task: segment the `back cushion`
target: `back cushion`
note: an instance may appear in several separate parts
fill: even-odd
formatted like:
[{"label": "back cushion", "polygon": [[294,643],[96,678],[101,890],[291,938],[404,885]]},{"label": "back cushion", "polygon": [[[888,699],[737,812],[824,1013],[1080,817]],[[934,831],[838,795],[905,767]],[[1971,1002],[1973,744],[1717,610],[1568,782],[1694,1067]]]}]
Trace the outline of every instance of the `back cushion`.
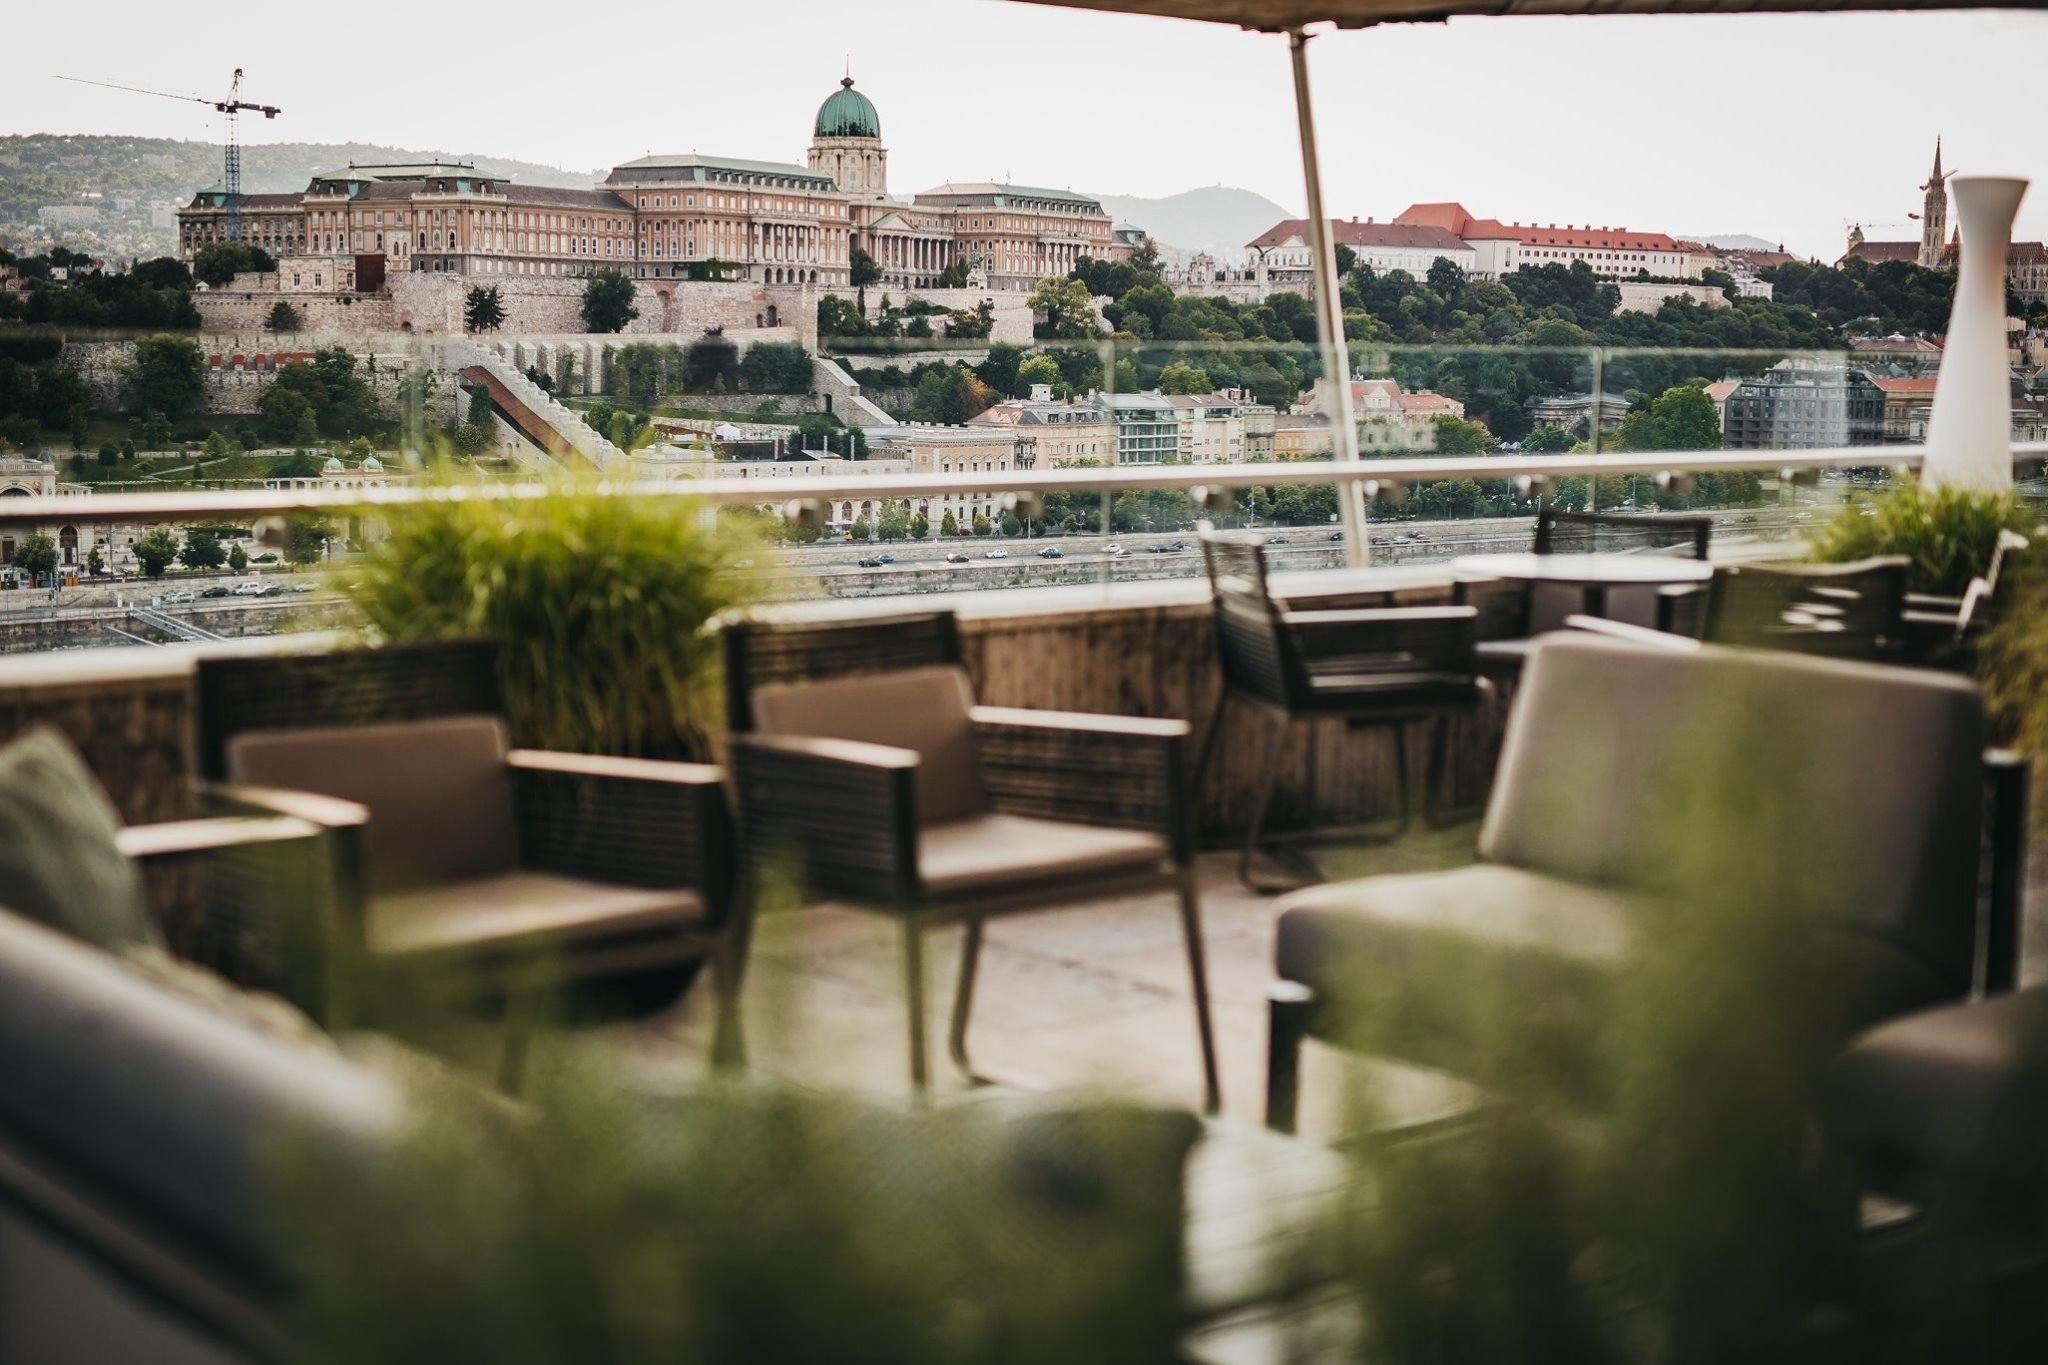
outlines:
[{"label": "back cushion", "polygon": [[1828,916],[1906,947],[1955,982],[1967,984],[1973,952],[1982,797],[1983,708],[1975,688],[1958,678],[1925,671],[1819,660],[1778,653],[1711,649],[1676,654],[1582,636],[1553,636],[1536,647],[1518,693],[1481,837],[1482,858],[1576,880],[1752,897],[1785,913]]},{"label": "back cushion", "polygon": [[115,844],[121,819],[73,745],[52,727],[39,726],[0,749],[0,906],[106,949],[161,944],[160,934],[148,911],[137,869]]},{"label": "back cushion", "polygon": [[766,685],[753,692],[752,705],[757,728],[764,733],[860,741],[912,750],[921,757],[916,782],[918,816],[924,824],[981,813],[989,807],[969,715],[974,698],[966,670],[950,665],[933,666],[796,683]]},{"label": "back cushion", "polygon": [[247,731],[232,738],[226,751],[231,781],[309,791],[358,802],[370,810],[367,841],[371,885],[378,892],[438,885],[509,870],[520,863],[515,812],[503,723],[494,716],[458,716],[378,725]]}]

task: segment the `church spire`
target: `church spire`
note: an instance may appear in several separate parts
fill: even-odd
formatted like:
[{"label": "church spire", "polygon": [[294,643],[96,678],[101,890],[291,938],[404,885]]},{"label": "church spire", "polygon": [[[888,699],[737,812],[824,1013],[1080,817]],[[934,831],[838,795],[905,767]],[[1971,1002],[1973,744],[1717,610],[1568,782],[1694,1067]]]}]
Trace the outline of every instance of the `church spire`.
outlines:
[{"label": "church spire", "polygon": [[1942,169],[1941,140],[1938,134],[1933,165],[1929,180],[1923,184],[1922,240],[1916,263],[1925,268],[1939,268],[1946,247],[1947,207],[1946,178]]}]

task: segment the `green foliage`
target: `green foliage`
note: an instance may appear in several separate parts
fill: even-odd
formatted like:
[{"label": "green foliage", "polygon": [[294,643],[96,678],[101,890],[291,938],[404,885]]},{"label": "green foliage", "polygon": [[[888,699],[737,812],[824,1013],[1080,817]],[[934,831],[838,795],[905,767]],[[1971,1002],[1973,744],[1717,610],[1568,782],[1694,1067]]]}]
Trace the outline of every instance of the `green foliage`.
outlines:
[{"label": "green foliage", "polygon": [[820,298],[817,309],[817,324],[821,336],[861,336],[868,334],[869,328],[863,313],[856,303],[835,294],[827,294]]},{"label": "green foliage", "polygon": [[287,563],[302,566],[319,562],[326,556],[328,540],[334,535],[332,527],[323,519],[315,515],[302,513],[287,517],[285,541],[281,554]]},{"label": "green foliage", "polygon": [[366,379],[358,373],[355,356],[338,347],[319,350],[311,363],[297,361],[282,368],[257,401],[259,423],[265,435],[278,444],[314,445],[320,436],[349,437],[372,431],[382,420],[379,404]]},{"label": "green foliage", "polygon": [[1087,284],[1070,277],[1066,280],[1048,279],[1041,282],[1026,302],[1043,320],[1034,325],[1034,335],[1045,338],[1072,339],[1091,337],[1099,332],[1099,324]]},{"label": "green foliage", "polygon": [[581,305],[581,313],[587,330],[594,333],[619,333],[640,314],[634,304],[635,287],[631,279],[615,269],[603,269],[591,276],[585,288]]},{"label": "green foliage", "polygon": [[1987,572],[2001,530],[2028,531],[2033,520],[2011,495],[1975,493],[1947,487],[1928,490],[1916,480],[1898,487],[1873,502],[1875,515],[1865,516],[1863,507],[1847,506],[1818,531],[1811,549],[1812,557],[1825,562],[1847,562],[1875,556],[1904,555],[1911,559],[1910,590],[1960,596],[1972,578]]},{"label": "green foliage", "polygon": [[238,574],[245,572],[248,565],[248,556],[242,545],[237,541],[229,547],[226,557],[226,565],[229,570]]},{"label": "green foliage", "polygon": [[16,568],[36,579],[40,579],[55,572],[58,561],[57,547],[53,539],[45,532],[35,531],[26,536],[16,548],[13,564]]},{"label": "green foliage", "polygon": [[1064,398],[1070,395],[1071,391],[1057,361],[1049,355],[1034,354],[1025,358],[1015,367],[1015,384],[1011,390],[1019,396],[1027,395],[1032,386],[1041,384],[1051,386],[1055,398]]},{"label": "green foliage", "polygon": [[97,576],[105,571],[105,561],[97,543],[88,550],[85,563],[86,570],[89,575]]},{"label": "green foliage", "polygon": [[950,508],[946,508],[943,512],[940,524],[940,535],[949,537],[957,536],[960,532],[958,520],[954,511]]},{"label": "green foliage", "polygon": [[178,558],[187,568],[196,570],[220,567],[226,560],[226,554],[213,530],[195,527],[188,530]]},{"label": "green foliage", "polygon": [[191,269],[198,280],[213,288],[228,286],[237,273],[270,272],[277,268],[275,260],[266,252],[245,242],[218,242],[203,247],[195,254]]},{"label": "green foliage", "polygon": [[2000,740],[2032,758],[2033,795],[2029,805],[2036,832],[2048,831],[2048,728],[2048,557],[2038,537],[2029,551],[2008,557],[2001,569],[2000,607],[1976,649],[1976,671],[1993,727]]},{"label": "green foliage", "polygon": [[972,370],[958,364],[950,366],[936,366],[927,371],[918,384],[912,415],[915,421],[951,424],[966,423],[996,402],[996,395]]},{"label": "green foliage", "polygon": [[160,578],[179,552],[180,546],[174,534],[167,527],[155,526],[136,540],[131,548],[136,559],[149,578]]},{"label": "green foliage", "polygon": [[210,430],[203,444],[203,454],[209,461],[227,458],[231,452],[227,439],[218,429]]},{"label": "green foliage", "polygon": [[737,346],[721,336],[707,336],[692,343],[683,353],[683,381],[690,390],[698,392],[718,391],[728,392],[737,387],[740,375],[740,360]]},{"label": "green foliage", "polygon": [[417,1120],[388,1159],[366,1164],[307,1141],[283,1143],[270,1167],[304,1299],[290,1332],[305,1365],[468,1359],[519,1365],[601,1359],[613,1365],[720,1365],[724,1362],[836,1362],[840,1365],[1165,1365],[1184,1325],[1179,1288],[1180,1168],[1197,1129],[1189,1118],[1098,1105],[1007,1118],[978,1105],[894,1114],[834,1099],[753,1089],[703,1092],[660,1106],[608,1078],[551,1080],[516,1122],[483,1097],[421,1093]]},{"label": "green foliage", "polygon": [[274,304],[267,315],[265,324],[266,330],[275,333],[286,333],[299,331],[302,325],[302,319],[298,310],[288,301],[280,300]]},{"label": "green foliage", "polygon": [[1711,397],[1700,386],[1686,385],[1666,389],[1646,407],[1638,407],[1627,415],[1615,436],[1615,449],[1636,451],[1692,451],[1721,449],[1722,437],[1719,416]]},{"label": "green foliage", "polygon": [[203,403],[205,359],[198,345],[189,339],[159,334],[135,342],[132,359],[123,379],[129,411],[157,413],[175,424],[198,410]]},{"label": "green foliage", "polygon": [[989,520],[980,510],[973,513],[971,525],[972,534],[979,536],[985,536],[990,534],[992,528]]},{"label": "green foliage", "polygon": [[1197,395],[1213,393],[1214,386],[1206,371],[1184,362],[1174,361],[1163,367],[1158,380],[1158,388],[1161,393],[1172,395]]},{"label": "green foliage", "polygon": [[849,257],[850,272],[849,281],[854,288],[864,290],[868,285],[879,283],[884,275],[876,259],[862,248],[855,247],[850,250]]},{"label": "green foliage", "polygon": [[471,333],[496,331],[507,317],[500,287],[494,284],[487,286],[472,286],[465,297],[464,312],[464,329]]},{"label": "green foliage", "polygon": [[755,393],[798,394],[810,392],[812,376],[812,356],[801,344],[758,342],[748,349],[739,366],[739,377],[747,391]]},{"label": "green foliage", "polygon": [[692,506],[675,499],[634,500],[608,497],[582,485],[564,485],[544,499],[521,503],[449,502],[413,506],[389,515],[390,537],[372,544],[349,589],[369,631],[386,642],[483,634],[500,644],[500,669],[515,733],[523,743],[571,750],[669,756],[698,753],[716,719],[715,642],[703,628],[712,617],[747,600],[751,579],[733,563],[751,548],[751,541],[728,519],[704,528]]}]

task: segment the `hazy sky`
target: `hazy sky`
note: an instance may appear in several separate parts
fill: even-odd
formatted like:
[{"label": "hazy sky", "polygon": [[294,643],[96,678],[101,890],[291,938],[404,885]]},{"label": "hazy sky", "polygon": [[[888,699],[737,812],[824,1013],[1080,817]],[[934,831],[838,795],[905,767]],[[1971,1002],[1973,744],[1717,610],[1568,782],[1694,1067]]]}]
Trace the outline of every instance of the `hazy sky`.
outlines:
[{"label": "hazy sky", "polygon": [[[600,168],[651,151],[688,151],[801,162],[816,104],[835,87],[845,60],[882,115],[893,189],[909,192],[948,179],[998,179],[1151,196],[1214,183],[1253,188],[1298,211],[1304,201],[1283,39],[1177,21],[1070,12],[1001,0],[619,0],[589,8],[528,0],[392,11],[386,22],[353,11],[98,0],[82,41],[78,11],[54,3],[21,7],[12,21],[12,79],[0,85],[0,129],[215,138],[219,118],[206,109],[46,79],[58,72],[213,94],[241,64],[247,94],[285,107],[280,120],[248,126],[248,140],[366,141]],[[1937,131],[1952,169],[2048,177],[2048,121],[2040,101],[2048,13],[1970,11],[1936,14],[1470,20],[1321,36],[1311,45],[1330,211],[1387,217],[1415,199],[1457,198],[1479,215],[1684,232],[1750,232],[1833,258],[1852,219],[1878,237],[1908,237]],[[2048,184],[2021,211],[2022,236],[2048,237]]]}]

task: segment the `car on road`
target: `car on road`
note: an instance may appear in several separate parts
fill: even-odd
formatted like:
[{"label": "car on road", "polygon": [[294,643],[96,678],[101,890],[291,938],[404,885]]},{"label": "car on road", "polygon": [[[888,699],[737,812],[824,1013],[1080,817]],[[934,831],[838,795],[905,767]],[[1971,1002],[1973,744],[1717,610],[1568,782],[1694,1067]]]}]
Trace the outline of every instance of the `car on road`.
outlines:
[{"label": "car on road", "polygon": [[220,585],[212,585],[201,591],[197,596],[203,599],[225,598],[230,595],[230,591],[227,587]]},{"label": "car on road", "polygon": [[982,557],[987,560],[1003,560],[1009,557],[1007,550],[999,548],[988,550]]},{"label": "car on road", "polygon": [[179,604],[190,603],[196,600],[196,594],[190,590],[184,589],[173,589],[161,595],[159,600],[163,604]]},{"label": "car on road", "polygon": [[1127,549],[1119,544],[1113,543],[1106,548],[1105,553],[1110,557],[1127,557],[1129,553]]},{"label": "car on road", "polygon": [[313,581],[303,580],[292,583],[289,588],[290,592],[297,594],[307,594],[315,591],[316,585]]},{"label": "car on road", "polygon": [[1340,529],[1329,532],[1327,539],[1332,542],[1337,542],[1342,541],[1345,537],[1345,532]]},{"label": "car on road", "polygon": [[232,594],[236,596],[262,596],[266,587],[261,582],[250,580],[236,585],[232,590]]},{"label": "car on road", "polygon": [[857,562],[858,567],[867,568],[879,568],[884,566],[884,560],[878,556],[863,556]]},{"label": "car on road", "polygon": [[945,562],[951,564],[964,564],[970,562],[969,556],[964,553],[958,552],[952,552],[945,555]]},{"label": "car on road", "polygon": [[1044,560],[1052,560],[1064,558],[1064,552],[1055,546],[1046,546],[1037,552],[1038,557]]},{"label": "car on road", "polygon": [[1284,545],[1289,543],[1288,537],[1281,535],[1273,535],[1268,537],[1265,542],[1268,545]]},{"label": "car on road", "polygon": [[889,565],[896,562],[895,556],[887,551],[875,556],[880,564]]}]

